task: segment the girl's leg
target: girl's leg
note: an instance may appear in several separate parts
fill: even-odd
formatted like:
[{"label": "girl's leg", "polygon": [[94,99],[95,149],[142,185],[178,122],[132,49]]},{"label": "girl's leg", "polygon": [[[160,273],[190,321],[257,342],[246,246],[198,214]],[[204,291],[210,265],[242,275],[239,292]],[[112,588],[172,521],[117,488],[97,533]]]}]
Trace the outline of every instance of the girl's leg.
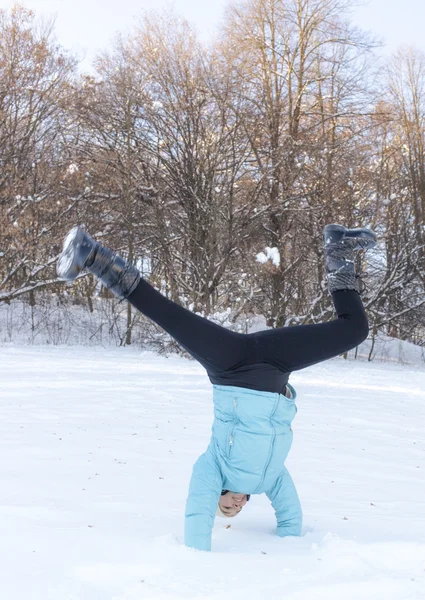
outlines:
[{"label": "girl's leg", "polygon": [[272,364],[278,368],[287,372],[295,371],[336,356],[359,345],[368,336],[368,321],[360,297],[356,290],[338,290],[332,295],[338,319],[321,324],[288,327],[256,333],[257,357],[258,361]]},{"label": "girl's leg", "polygon": [[65,241],[63,250],[57,265],[58,276],[65,280],[72,281],[84,270],[94,273],[118,298],[128,299],[133,305],[165,330],[211,373],[216,373],[234,368],[242,364],[254,354],[254,342],[250,336],[235,333],[194,314],[166,298],[141,278],[138,270],[115,253],[97,243],[80,228],[77,227],[70,231]]},{"label": "girl's leg", "polygon": [[331,293],[338,318],[327,323],[303,326],[289,327],[257,334],[257,359],[261,362],[268,362],[287,372],[298,370],[333,357],[351,349],[361,343],[368,336],[368,321],[360,297],[357,291],[358,283],[355,267],[355,252],[375,247],[376,235],[368,229],[347,229],[339,225],[327,225],[324,230],[324,246],[325,268],[328,286]]}]

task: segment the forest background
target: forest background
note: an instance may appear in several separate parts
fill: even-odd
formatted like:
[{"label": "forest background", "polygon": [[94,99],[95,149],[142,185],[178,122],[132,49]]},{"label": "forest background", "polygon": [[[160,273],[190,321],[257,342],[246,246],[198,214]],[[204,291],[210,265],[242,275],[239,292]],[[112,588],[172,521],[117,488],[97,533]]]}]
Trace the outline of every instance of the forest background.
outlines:
[{"label": "forest background", "polygon": [[371,337],[386,335],[424,346],[425,334],[425,54],[418,49],[404,47],[387,59],[378,54],[379,42],[351,23],[349,0],[250,0],[228,7],[220,33],[207,44],[200,41],[189,23],[171,11],[147,12],[130,33],[118,37],[95,59],[91,73],[80,73],[78,59],[57,43],[53,24],[19,5],[0,13],[0,341],[13,341],[23,333],[32,343],[136,343],[168,348],[172,342],[128,305],[113,298],[90,276],[82,277],[71,287],[58,280],[54,267],[66,232],[75,224],[84,224],[92,235],[136,263],[153,285],[182,305],[240,331],[250,331],[260,314],[268,327],[324,321],[333,317],[332,303],[326,289],[323,270],[322,229],[327,222],[369,226],[379,233],[379,248],[360,259],[359,269],[365,271],[363,296],[371,326]]}]

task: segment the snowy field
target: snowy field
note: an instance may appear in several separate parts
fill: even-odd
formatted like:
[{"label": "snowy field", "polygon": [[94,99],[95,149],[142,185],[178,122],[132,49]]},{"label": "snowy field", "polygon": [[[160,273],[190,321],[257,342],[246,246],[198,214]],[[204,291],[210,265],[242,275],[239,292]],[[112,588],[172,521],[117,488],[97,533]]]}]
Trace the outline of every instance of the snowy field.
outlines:
[{"label": "snowy field", "polygon": [[237,519],[216,519],[212,554],[186,548],[182,543],[184,503],[193,462],[208,444],[212,416],[210,385],[201,367],[183,358],[164,358],[130,349],[1,346],[0,373],[0,599],[5,600],[148,600],[152,599],[337,600],[425,600],[425,367],[353,362],[337,359],[294,375],[291,380],[298,393],[298,414],[294,424],[294,445],[287,464],[298,487],[304,511],[303,537],[281,539],[274,536],[274,516],[266,496],[255,496]]}]

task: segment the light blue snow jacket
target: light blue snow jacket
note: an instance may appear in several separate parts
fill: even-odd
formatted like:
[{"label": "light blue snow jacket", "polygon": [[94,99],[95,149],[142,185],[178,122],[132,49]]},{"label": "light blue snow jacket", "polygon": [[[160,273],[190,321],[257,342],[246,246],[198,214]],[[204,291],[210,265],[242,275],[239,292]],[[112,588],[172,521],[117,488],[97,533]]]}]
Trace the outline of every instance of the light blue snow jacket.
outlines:
[{"label": "light blue snow jacket", "polygon": [[223,489],[246,494],[266,494],[272,503],[277,519],[277,536],[300,536],[302,520],[301,506],[294,484],[284,464],[292,442],[291,423],[296,413],[295,390],[289,385],[293,398],[276,393],[256,391],[239,387],[215,385],[213,397],[214,403],[214,419],[210,444],[194,465],[185,512],[185,545],[201,550],[210,550],[212,531],[219,498]]}]

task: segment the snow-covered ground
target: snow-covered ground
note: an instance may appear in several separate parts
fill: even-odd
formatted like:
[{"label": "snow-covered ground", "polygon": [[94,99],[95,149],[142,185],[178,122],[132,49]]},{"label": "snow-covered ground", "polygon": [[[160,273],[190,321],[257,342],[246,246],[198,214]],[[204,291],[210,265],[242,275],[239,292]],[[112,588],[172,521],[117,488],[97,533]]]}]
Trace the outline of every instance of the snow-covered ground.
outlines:
[{"label": "snow-covered ground", "polygon": [[255,495],[239,517],[230,521],[217,518],[211,554],[188,549],[182,544],[184,505],[192,464],[208,443],[212,414],[210,385],[202,369],[192,361],[121,349],[4,346],[0,348],[0,596],[2,600],[92,600],[209,599],[240,598],[246,600],[424,600],[425,591],[425,367],[366,363],[336,359],[293,375],[291,381],[298,391],[298,415],[294,424],[294,445],[287,463],[299,490],[305,514],[303,537],[282,539],[274,536],[274,515],[266,497]]}]

